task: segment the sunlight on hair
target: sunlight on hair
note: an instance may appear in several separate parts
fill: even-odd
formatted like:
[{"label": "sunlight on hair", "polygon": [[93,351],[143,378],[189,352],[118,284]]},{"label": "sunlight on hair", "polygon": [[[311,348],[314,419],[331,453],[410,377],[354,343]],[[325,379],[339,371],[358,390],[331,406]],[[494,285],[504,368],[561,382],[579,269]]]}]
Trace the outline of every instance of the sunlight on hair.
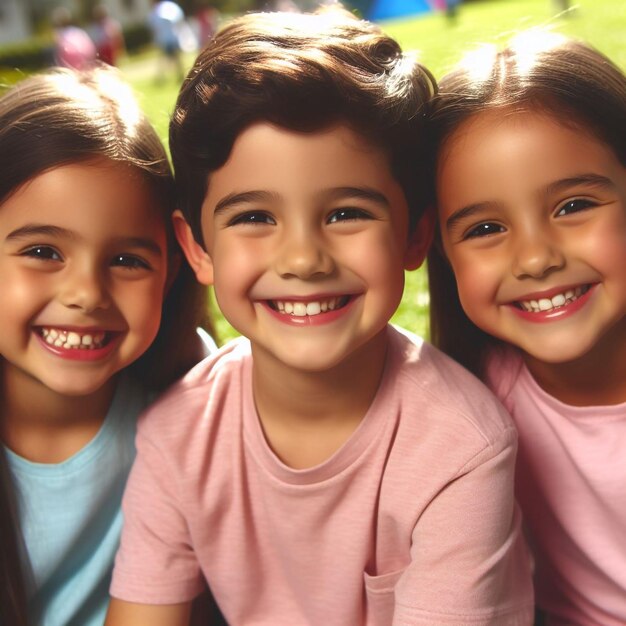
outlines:
[{"label": "sunlight on hair", "polygon": [[510,42],[510,48],[514,51],[516,59],[518,73],[522,76],[527,75],[531,68],[536,66],[537,56],[550,50],[560,45],[567,40],[564,36],[542,27],[543,28],[533,28],[519,33],[512,38]]},{"label": "sunlight on hair", "polygon": [[76,106],[89,110],[100,111],[104,107],[115,106],[121,120],[125,127],[127,135],[131,138],[136,135],[138,125],[143,117],[130,86],[115,74],[109,71],[102,71],[92,73],[93,82],[97,88],[97,92],[90,86],[79,81],[81,76],[71,73],[58,73],[51,78],[58,86],[61,92],[76,102]]},{"label": "sunlight on hair", "polygon": [[477,83],[482,83],[488,79],[492,74],[495,61],[498,53],[497,46],[493,44],[483,44],[480,47],[465,54],[460,63],[460,68],[468,75],[472,82]]},{"label": "sunlight on hair", "polygon": [[119,115],[125,126],[130,137],[134,136],[137,132],[137,128],[142,118],[142,113],[132,90],[130,86],[122,80],[115,76],[107,72],[103,72],[96,75],[96,83],[103,94],[115,94],[114,100],[117,106]]},{"label": "sunlight on hair", "polygon": [[460,63],[461,69],[468,74],[472,81],[478,84],[485,82],[493,75],[496,63],[506,64],[512,53],[515,60],[516,72],[521,76],[525,76],[536,64],[537,56],[558,46],[568,39],[564,36],[554,32],[544,26],[521,31],[512,37],[505,54],[500,54],[497,44],[482,44],[476,49],[465,54]]},{"label": "sunlight on hair", "polygon": [[390,95],[401,93],[406,90],[408,85],[412,84],[412,78],[415,67],[418,63],[419,52],[415,50],[413,51],[408,51],[399,56],[392,73],[390,74],[388,82],[388,92]]}]

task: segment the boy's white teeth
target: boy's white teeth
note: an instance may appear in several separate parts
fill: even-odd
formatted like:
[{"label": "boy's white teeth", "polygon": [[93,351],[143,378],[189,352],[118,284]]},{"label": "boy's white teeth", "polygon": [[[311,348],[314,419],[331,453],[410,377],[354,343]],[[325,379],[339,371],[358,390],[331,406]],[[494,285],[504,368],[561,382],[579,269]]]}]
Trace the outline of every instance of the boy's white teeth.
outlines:
[{"label": "boy's white teeth", "polygon": [[562,293],[557,294],[549,298],[543,298],[536,300],[519,301],[518,303],[522,309],[528,312],[543,312],[552,310],[556,308],[561,307],[574,301],[584,294],[589,290],[590,285],[580,286],[573,289],[569,289]]},{"label": "boy's white teeth", "polygon": [[93,333],[86,333],[82,334],[74,331],[68,331],[52,328],[41,328],[41,335],[48,344],[66,349],[94,349],[102,347],[106,334],[105,332],[100,331]]},{"label": "boy's white teeth", "polygon": [[293,302],[289,301],[271,301],[274,309],[282,313],[299,317],[314,316],[324,312],[331,311],[346,304],[349,297],[345,296],[343,297],[332,297],[324,300],[307,302],[297,301]]}]

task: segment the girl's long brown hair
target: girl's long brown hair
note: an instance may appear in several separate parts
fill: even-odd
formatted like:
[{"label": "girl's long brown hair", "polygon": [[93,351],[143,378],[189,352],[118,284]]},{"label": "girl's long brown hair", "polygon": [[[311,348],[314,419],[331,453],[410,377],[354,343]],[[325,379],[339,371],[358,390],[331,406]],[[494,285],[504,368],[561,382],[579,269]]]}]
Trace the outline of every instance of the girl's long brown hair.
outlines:
[{"label": "girl's long brown hair", "polygon": [[[27,78],[0,97],[0,220],[2,203],[24,184],[47,170],[60,166],[104,157],[137,168],[152,189],[156,209],[164,212],[168,218],[174,207],[174,188],[172,175],[165,151],[155,131],[141,112],[128,87],[114,69],[101,67],[85,72],[57,70]],[[181,256],[181,267],[164,301],[161,324],[157,337],[149,350],[128,369],[149,388],[158,390],[172,382],[199,360],[201,353],[195,327],[207,322],[204,292]],[[26,626],[27,617],[24,557],[14,490],[4,449],[0,445],[0,626]],[[169,256],[180,255],[174,236],[169,232]]]}]

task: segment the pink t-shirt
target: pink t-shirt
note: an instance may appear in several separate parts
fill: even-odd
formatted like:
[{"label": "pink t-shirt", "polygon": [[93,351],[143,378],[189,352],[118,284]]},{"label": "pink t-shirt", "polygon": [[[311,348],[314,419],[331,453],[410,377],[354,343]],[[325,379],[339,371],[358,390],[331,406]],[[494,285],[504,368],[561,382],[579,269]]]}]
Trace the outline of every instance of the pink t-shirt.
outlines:
[{"label": "pink t-shirt", "polygon": [[390,348],[384,376],[372,406],[351,438],[328,461],[307,470],[293,470],[282,463],[267,445],[255,410],[251,383],[252,363],[248,341],[239,339],[196,367],[139,421],[138,455],[124,499],[125,526],[111,590],[113,596],[127,601],[151,604],[190,601],[201,589],[204,574],[229,625],[337,626],[380,625],[528,625],[532,623],[532,594],[529,563],[512,494],[516,435],[509,417],[482,384],[434,348],[408,338],[389,327]]},{"label": "pink t-shirt", "polygon": [[514,417],[519,433],[519,447],[516,488],[536,557],[535,590],[538,604],[548,615],[548,625],[607,626],[624,626],[626,622],[626,404],[609,406],[577,407],[565,405],[542,390],[532,377],[518,353],[511,350],[492,355],[488,373],[490,385]]}]

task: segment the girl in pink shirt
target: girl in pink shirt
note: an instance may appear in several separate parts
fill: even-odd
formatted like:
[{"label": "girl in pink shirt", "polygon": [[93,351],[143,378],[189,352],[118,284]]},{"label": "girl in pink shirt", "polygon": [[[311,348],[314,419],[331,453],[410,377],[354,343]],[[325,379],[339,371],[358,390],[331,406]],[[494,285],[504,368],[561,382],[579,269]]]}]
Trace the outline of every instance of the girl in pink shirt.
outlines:
[{"label": "girl in pink shirt", "polygon": [[626,623],[626,259],[626,77],[612,62],[588,45],[554,36],[530,32],[522,35],[505,51],[484,49],[469,56],[460,67],[442,80],[431,120],[436,151],[435,176],[439,224],[438,243],[429,256],[432,334],[436,344],[489,383],[514,417],[520,436],[516,488],[534,548],[536,598],[547,624],[614,625]]}]

